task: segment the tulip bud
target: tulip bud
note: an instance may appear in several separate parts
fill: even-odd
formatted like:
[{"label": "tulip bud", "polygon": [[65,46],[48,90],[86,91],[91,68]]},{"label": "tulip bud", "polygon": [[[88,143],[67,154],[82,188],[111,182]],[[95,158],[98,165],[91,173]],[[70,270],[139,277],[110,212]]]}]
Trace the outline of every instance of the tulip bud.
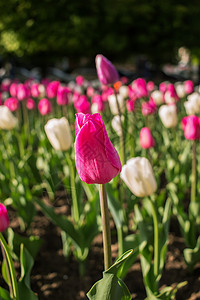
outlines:
[{"label": "tulip bud", "polygon": [[150,163],[147,158],[143,157],[136,157],[128,160],[126,164],[122,167],[122,170],[120,176],[125,183],[131,191],[134,194],[138,197],[143,197],[152,195],[156,190],[157,189],[157,185],[153,172],[152,167]]},{"label": "tulip bud", "polygon": [[159,109],[159,116],[163,124],[166,128],[169,128],[176,127],[177,123],[178,123],[177,112],[176,105],[174,104],[170,104],[172,105],[162,105]]},{"label": "tulip bud", "polygon": [[100,82],[105,85],[113,84],[119,80],[119,75],[115,67],[114,66],[107,58],[100,54],[99,53],[96,57],[95,61],[96,63],[97,74]]},{"label": "tulip bud", "polygon": [[7,106],[0,106],[0,129],[10,130],[14,128],[14,126],[15,128],[18,122],[17,118],[15,117]]},{"label": "tulip bud", "polygon": [[156,105],[160,105],[163,104],[164,100],[163,98],[163,94],[162,92],[158,90],[154,90],[151,94],[151,97]]},{"label": "tulip bud", "polygon": [[18,99],[14,97],[9,97],[11,98],[6,99],[4,103],[4,105],[8,107],[10,110],[11,111],[15,111],[19,109],[20,108],[20,104]]},{"label": "tulip bud", "polygon": [[182,122],[182,127],[184,131],[185,138],[191,140],[195,140],[200,139],[200,118],[194,115],[191,115],[183,118],[181,124]]},{"label": "tulip bud", "polygon": [[108,182],[120,173],[121,169],[121,164],[118,153],[114,147],[109,139],[105,126],[101,117],[99,113],[91,115],[89,114],[78,113],[76,114],[75,129],[76,136],[75,145],[75,160],[77,171],[82,181],[83,181],[89,184],[97,183],[100,184],[104,184]]},{"label": "tulip bud", "polygon": [[[122,134],[122,129],[120,120],[120,116],[118,115],[116,115],[112,120],[111,124],[113,129],[114,129],[118,136],[121,136]],[[124,116],[121,116],[121,118],[122,124],[124,120]]]},{"label": "tulip bud", "polygon": [[140,144],[142,148],[147,149],[151,148],[155,146],[155,142],[150,130],[148,127],[145,127],[141,129],[140,134]]},{"label": "tulip bud", "polygon": [[9,219],[6,207],[1,203],[0,206],[0,232],[4,232],[9,226]]},{"label": "tulip bud", "polygon": [[55,118],[48,121],[44,128],[45,128],[45,131],[50,142],[54,149],[64,151],[68,150],[71,147],[72,143],[72,138],[70,128],[68,121],[65,117],[60,118],[62,119],[57,119]]},{"label": "tulip bud", "polygon": [[50,113],[51,113],[52,110],[52,106],[50,100],[46,99],[48,98],[44,98],[40,100],[38,104],[38,108],[39,110],[42,115],[46,115]]}]

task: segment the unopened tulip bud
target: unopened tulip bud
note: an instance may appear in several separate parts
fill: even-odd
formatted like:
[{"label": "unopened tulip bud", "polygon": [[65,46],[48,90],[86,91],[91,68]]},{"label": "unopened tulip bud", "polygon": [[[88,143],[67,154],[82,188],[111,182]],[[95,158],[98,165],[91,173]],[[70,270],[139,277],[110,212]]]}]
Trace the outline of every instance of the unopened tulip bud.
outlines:
[{"label": "unopened tulip bud", "polygon": [[119,75],[115,67],[114,66],[107,58],[100,54],[98,54],[95,59],[96,65],[97,74],[100,82],[105,85],[113,84],[119,80]]},{"label": "unopened tulip bud", "polygon": [[172,105],[162,105],[159,109],[158,113],[161,120],[163,124],[166,128],[169,128],[176,127],[176,126],[178,122],[177,113],[177,109],[175,104],[170,104]]},{"label": "unopened tulip bud", "polygon": [[155,146],[155,141],[153,137],[149,128],[147,127],[145,127],[141,129],[140,134],[140,144],[143,149],[147,149],[151,148]]},{"label": "unopened tulip bud", "polygon": [[16,127],[16,126],[18,122],[17,118],[15,117],[7,106],[0,106],[0,129],[10,130]]}]

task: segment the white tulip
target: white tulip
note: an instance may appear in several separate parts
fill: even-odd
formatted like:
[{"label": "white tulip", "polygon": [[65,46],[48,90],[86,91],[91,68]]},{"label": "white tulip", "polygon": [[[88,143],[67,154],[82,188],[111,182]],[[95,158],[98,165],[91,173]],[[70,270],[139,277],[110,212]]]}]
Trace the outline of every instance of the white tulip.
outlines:
[{"label": "white tulip", "polygon": [[187,114],[190,115],[191,115],[195,114],[200,113],[200,94],[196,92],[193,93],[187,96],[188,102],[187,100],[184,104],[186,111]]},{"label": "white tulip", "polygon": [[[120,136],[122,135],[122,130],[121,126],[120,117],[119,115],[118,115],[114,116],[114,117],[111,122],[111,124],[113,128],[119,137]],[[124,120],[124,116],[121,116],[122,117],[121,118],[122,124]]]},{"label": "white tulip", "polygon": [[176,101],[176,99],[172,96],[171,95],[170,91],[166,91],[166,93],[164,95],[165,103],[170,104],[177,102]]},{"label": "white tulip", "polygon": [[119,93],[123,98],[127,98],[128,97],[128,93],[129,89],[128,86],[124,85],[122,85],[122,87],[121,85],[119,89]]},{"label": "white tulip", "polygon": [[4,105],[0,106],[0,129],[10,130],[16,127],[17,123],[18,123],[18,121],[17,119],[9,109],[7,106],[2,106]]},{"label": "white tulip", "polygon": [[[114,115],[118,115],[119,113],[119,112],[116,100],[116,96],[113,94],[111,95],[109,95],[108,98],[109,106],[112,114]],[[119,104],[120,112],[123,112],[124,110],[124,98],[119,94],[117,94],[118,104]]]},{"label": "white tulip", "polygon": [[159,109],[158,113],[161,120],[163,124],[166,128],[169,128],[176,127],[177,123],[178,123],[177,112],[176,105],[172,105],[174,104],[170,105],[162,105]]},{"label": "white tulip", "polygon": [[70,128],[68,121],[65,117],[60,118],[62,119],[57,119],[55,118],[48,121],[44,128],[45,128],[45,131],[50,142],[54,149],[64,151],[68,150],[71,147],[72,143],[72,138]]},{"label": "white tulip", "polygon": [[160,105],[163,104],[163,94],[162,92],[158,90],[154,90],[151,94],[151,96],[153,99],[156,105]]},{"label": "white tulip", "polygon": [[175,84],[176,92],[179,98],[182,98],[186,96],[184,84],[180,83],[176,85]]},{"label": "white tulip", "polygon": [[138,197],[143,197],[152,195],[156,190],[157,189],[157,185],[153,172],[152,167],[150,163],[147,158],[143,157],[136,157],[128,160],[126,164],[122,167],[122,170],[120,176],[125,183],[131,191],[134,194]]}]

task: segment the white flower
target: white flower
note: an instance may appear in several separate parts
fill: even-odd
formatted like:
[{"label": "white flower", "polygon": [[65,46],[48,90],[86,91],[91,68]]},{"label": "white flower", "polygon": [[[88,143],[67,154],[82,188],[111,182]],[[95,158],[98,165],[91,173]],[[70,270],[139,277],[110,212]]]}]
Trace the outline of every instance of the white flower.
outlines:
[{"label": "white flower", "polygon": [[[113,94],[108,96],[108,100],[110,109],[113,115],[118,115],[119,113],[118,107],[117,104],[116,96]],[[119,94],[117,94],[118,104],[119,104],[120,112],[123,112],[124,110],[124,98]]]},{"label": "white flower", "polygon": [[128,93],[129,89],[128,86],[124,85],[122,85],[122,87],[121,85],[119,89],[119,93],[123,98],[127,98],[128,97]]},{"label": "white flower", "polygon": [[166,128],[169,128],[176,127],[177,123],[178,123],[177,112],[176,105],[170,104],[172,105],[162,105],[159,109],[158,113],[161,120],[163,124]]},{"label": "white flower", "polygon": [[156,191],[157,187],[157,185],[153,172],[150,162],[144,157],[136,157],[128,160],[126,164],[122,167],[122,170],[120,176],[125,183],[131,191],[134,194],[138,197],[143,197],[151,195]]},{"label": "white flower", "polygon": [[1,129],[10,130],[17,126],[18,121],[17,119],[12,113],[7,106],[2,106],[4,105],[0,106],[0,127]]},{"label": "white flower", "polygon": [[163,93],[161,91],[157,90],[153,91],[151,94],[152,99],[153,97],[154,102],[156,105],[160,105],[163,104]]},{"label": "white flower", "polygon": [[72,138],[70,128],[68,121],[65,117],[60,118],[62,119],[57,119],[55,118],[48,121],[44,128],[45,128],[45,131],[50,142],[54,149],[64,151],[68,150],[71,147],[72,143]]},{"label": "white flower", "polygon": [[[114,116],[114,117],[111,122],[111,124],[113,128],[119,137],[120,136],[122,135],[122,130],[121,126],[120,117],[119,115],[118,115]],[[121,118],[122,124],[124,120],[124,116],[121,116],[122,117]]]}]

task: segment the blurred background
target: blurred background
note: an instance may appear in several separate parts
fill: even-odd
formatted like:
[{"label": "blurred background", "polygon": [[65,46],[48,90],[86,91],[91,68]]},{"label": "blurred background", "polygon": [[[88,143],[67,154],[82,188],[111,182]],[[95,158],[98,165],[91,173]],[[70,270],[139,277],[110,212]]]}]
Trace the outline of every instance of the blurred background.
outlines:
[{"label": "blurred background", "polygon": [[7,77],[34,77],[38,79],[45,76],[55,77],[61,80],[69,81],[77,75],[82,75],[89,79],[94,78],[96,74],[94,62],[96,54],[101,53],[114,63],[121,75],[133,79],[139,76],[149,79],[160,80],[167,78],[178,80],[193,79],[198,84],[199,80],[200,36],[200,6],[199,1],[195,0],[188,1],[184,0],[167,0],[163,1],[155,0],[76,0],[72,1],[66,0],[0,0],[0,79]]}]

